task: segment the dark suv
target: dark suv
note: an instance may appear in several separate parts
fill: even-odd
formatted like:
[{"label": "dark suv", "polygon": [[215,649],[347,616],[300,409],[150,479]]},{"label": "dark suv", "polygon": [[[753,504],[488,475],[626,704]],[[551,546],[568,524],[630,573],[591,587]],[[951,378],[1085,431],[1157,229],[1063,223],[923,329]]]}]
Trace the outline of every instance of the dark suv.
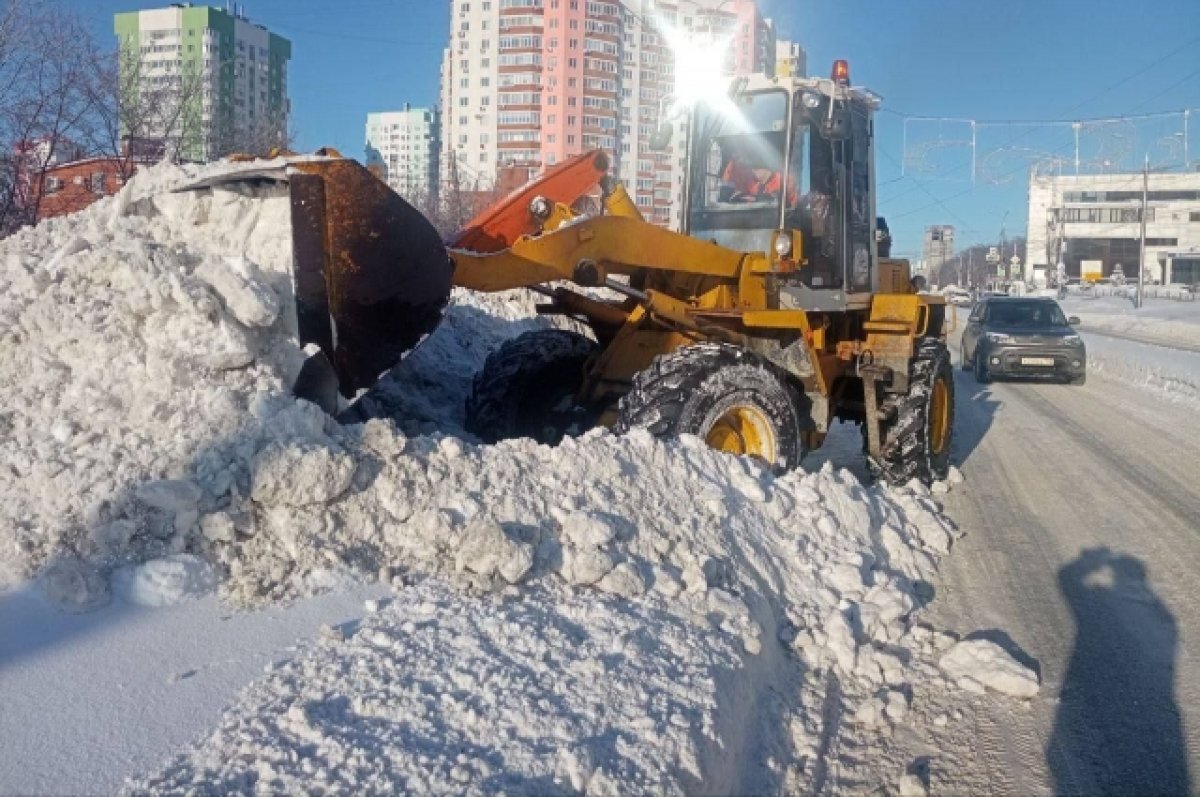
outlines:
[{"label": "dark suv", "polygon": [[977,382],[985,383],[995,376],[1026,376],[1059,378],[1074,384],[1083,384],[1086,380],[1086,352],[1082,338],[1070,327],[1079,323],[1078,317],[1066,318],[1057,302],[1051,298],[989,297],[974,306],[963,332],[960,353],[962,369],[974,371]]}]

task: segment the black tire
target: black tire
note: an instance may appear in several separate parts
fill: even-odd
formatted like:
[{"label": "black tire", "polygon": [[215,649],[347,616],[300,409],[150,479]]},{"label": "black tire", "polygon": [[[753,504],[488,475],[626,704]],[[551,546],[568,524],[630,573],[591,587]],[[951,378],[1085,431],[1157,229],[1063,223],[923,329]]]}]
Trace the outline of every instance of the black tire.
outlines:
[{"label": "black tire", "polygon": [[966,353],[965,344],[960,344],[960,367],[962,371],[972,371],[972,361],[966,357]]},{"label": "black tire", "polygon": [[557,444],[567,434],[584,432],[595,424],[595,413],[574,404],[574,398],[582,383],[585,363],[598,347],[595,342],[575,332],[557,329],[541,329],[526,332],[505,342],[489,355],[482,370],[475,377],[471,394],[466,403],[466,429],[489,444],[507,438],[528,437],[545,444]]},{"label": "black tire", "polygon": [[1087,378],[1086,373],[1081,374],[1076,377],[1069,378],[1068,383],[1073,386],[1081,386],[1086,384]]},{"label": "black tire", "polygon": [[[920,343],[910,368],[909,390],[907,394],[889,397],[886,401],[895,409],[894,420],[884,430],[884,443],[879,461],[867,458],[873,476],[895,485],[904,485],[914,478],[926,484],[945,479],[949,472],[954,420],[954,380],[949,354],[943,342],[928,340]],[[947,402],[941,435],[936,439],[934,417],[938,410],[936,398],[940,384],[941,401]]]},{"label": "black tire", "polygon": [[977,383],[982,384],[987,384],[991,382],[991,377],[988,372],[986,361],[981,355],[977,346],[973,360],[973,365],[974,377]]},{"label": "black tire", "polygon": [[755,454],[778,473],[797,467],[805,453],[803,432],[812,427],[811,412],[802,391],[790,383],[780,371],[755,354],[735,345],[719,343],[703,343],[681,348],[656,358],[650,367],[635,376],[631,390],[620,402],[618,419],[614,431],[621,433],[643,426],[660,438],[692,434],[712,444],[723,439],[731,452]]}]

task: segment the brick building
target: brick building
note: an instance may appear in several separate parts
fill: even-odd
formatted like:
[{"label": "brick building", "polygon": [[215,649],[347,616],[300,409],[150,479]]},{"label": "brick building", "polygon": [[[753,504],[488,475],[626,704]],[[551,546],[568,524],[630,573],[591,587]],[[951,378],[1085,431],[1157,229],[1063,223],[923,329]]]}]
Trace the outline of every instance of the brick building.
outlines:
[{"label": "brick building", "polygon": [[97,157],[72,161],[47,167],[41,177],[41,191],[35,186],[31,199],[37,206],[36,221],[69,214],[84,209],[102,197],[113,195],[124,185],[125,177],[121,172],[127,165],[110,158]]}]

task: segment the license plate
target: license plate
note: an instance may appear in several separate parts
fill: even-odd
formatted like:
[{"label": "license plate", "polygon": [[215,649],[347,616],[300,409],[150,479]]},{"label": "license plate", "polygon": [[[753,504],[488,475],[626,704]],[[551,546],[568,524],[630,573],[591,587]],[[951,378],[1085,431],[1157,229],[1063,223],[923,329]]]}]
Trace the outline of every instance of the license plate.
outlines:
[{"label": "license plate", "polygon": [[1020,361],[1022,365],[1035,366],[1052,366],[1056,363],[1053,358],[1045,357],[1022,357]]}]

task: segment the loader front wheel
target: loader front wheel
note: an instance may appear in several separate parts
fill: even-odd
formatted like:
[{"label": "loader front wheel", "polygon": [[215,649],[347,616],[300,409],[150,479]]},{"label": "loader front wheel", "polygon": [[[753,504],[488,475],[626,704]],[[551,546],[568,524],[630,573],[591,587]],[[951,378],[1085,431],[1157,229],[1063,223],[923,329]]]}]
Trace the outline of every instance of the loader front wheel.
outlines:
[{"label": "loader front wheel", "polygon": [[922,341],[911,363],[908,393],[887,398],[894,406],[893,421],[886,427],[882,455],[878,460],[869,457],[869,465],[874,476],[892,484],[903,485],[915,478],[926,484],[945,479],[949,471],[954,418],[954,379],[948,351],[942,341]]},{"label": "loader front wheel", "polygon": [[557,444],[565,435],[582,433],[594,425],[596,414],[576,404],[575,399],[583,380],[585,363],[598,347],[593,340],[574,332],[557,329],[540,329],[524,333],[505,342],[488,356],[484,366],[474,380],[472,392],[466,403],[466,429],[488,443],[510,438],[528,437],[549,445]]},{"label": "loader front wheel", "polygon": [[656,358],[651,367],[635,376],[631,391],[621,399],[615,432],[622,433],[637,427],[647,427],[654,435],[667,438],[692,433],[717,450],[760,459],[779,473],[798,466],[804,453],[803,433],[812,423],[806,399],[778,370],[746,349],[727,344],[704,343],[681,348]]}]

